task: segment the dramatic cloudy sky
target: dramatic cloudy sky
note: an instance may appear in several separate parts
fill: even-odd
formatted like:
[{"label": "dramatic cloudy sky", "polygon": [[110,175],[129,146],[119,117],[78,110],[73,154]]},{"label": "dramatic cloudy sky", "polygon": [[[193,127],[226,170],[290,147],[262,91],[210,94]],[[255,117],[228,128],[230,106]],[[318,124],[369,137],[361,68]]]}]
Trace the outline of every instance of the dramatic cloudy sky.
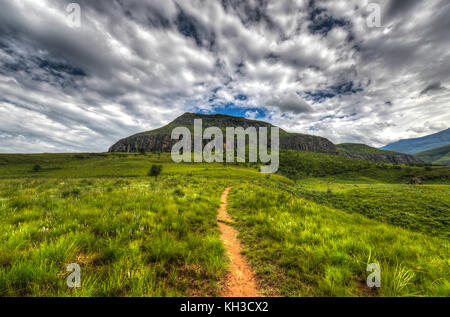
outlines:
[{"label": "dramatic cloudy sky", "polygon": [[[71,1],[0,0],[0,152],[31,152],[106,151],[116,140],[134,133],[159,127],[185,112],[226,113],[267,120],[288,130],[324,136],[335,142],[363,142],[373,146],[380,146],[400,138],[423,136],[450,127],[450,0],[363,0],[322,1],[298,0],[191,0],[78,0],[81,10],[81,28],[71,28],[65,9]],[[378,3],[381,8],[381,27],[368,27],[368,3]]]}]

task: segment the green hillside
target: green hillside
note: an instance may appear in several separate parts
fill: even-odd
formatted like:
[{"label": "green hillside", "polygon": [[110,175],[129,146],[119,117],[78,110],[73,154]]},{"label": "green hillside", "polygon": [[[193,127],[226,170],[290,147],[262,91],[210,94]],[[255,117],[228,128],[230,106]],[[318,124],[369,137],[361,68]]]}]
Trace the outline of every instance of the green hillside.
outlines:
[{"label": "green hillside", "polygon": [[340,154],[346,154],[367,155],[394,155],[401,154],[397,152],[381,150],[364,144],[350,143],[342,143],[335,146]]},{"label": "green hillside", "polygon": [[450,143],[449,145],[432,149],[427,151],[420,152],[413,155],[419,158],[425,162],[430,164],[441,165],[450,165]]},{"label": "green hillside", "polygon": [[[149,153],[145,155],[124,153],[0,155],[0,296],[215,296],[220,294],[223,279],[228,271],[228,259],[217,228],[216,218],[220,195],[224,188],[230,186],[229,210],[237,222],[233,225],[239,230],[245,253],[255,271],[263,294],[287,296],[450,296],[449,251],[449,226],[450,168],[411,166],[377,163],[335,155],[297,151],[282,151],[279,175],[259,174],[259,164],[173,163],[168,153]],[[376,290],[368,289],[365,285],[367,263],[378,262],[382,269],[382,287]],[[82,268],[82,288],[70,290],[67,286],[65,265],[78,262]],[[162,173],[158,178],[146,176],[153,164],[162,164]],[[412,176],[430,180],[426,185],[406,185]]]},{"label": "green hillside", "polygon": [[340,144],[335,146],[339,154],[344,156],[366,160],[378,162],[392,163],[403,164],[420,164],[425,163],[418,158],[408,154],[401,153],[390,151],[382,150],[368,146],[364,144],[348,143]]}]

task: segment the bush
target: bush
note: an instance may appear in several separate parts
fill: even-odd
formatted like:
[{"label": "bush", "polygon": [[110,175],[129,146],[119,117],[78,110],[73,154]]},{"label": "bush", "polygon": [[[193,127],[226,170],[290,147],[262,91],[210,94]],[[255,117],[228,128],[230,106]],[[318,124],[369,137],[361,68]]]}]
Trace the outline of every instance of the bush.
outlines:
[{"label": "bush", "polygon": [[141,148],[140,147],[139,152],[141,155],[145,155],[146,153],[145,148]]},{"label": "bush", "polygon": [[158,177],[162,170],[162,165],[152,165],[152,166],[148,173],[148,176],[154,176],[156,178]]},{"label": "bush", "polygon": [[42,170],[42,167],[39,165],[37,164],[33,166],[32,171],[34,172],[38,172]]}]

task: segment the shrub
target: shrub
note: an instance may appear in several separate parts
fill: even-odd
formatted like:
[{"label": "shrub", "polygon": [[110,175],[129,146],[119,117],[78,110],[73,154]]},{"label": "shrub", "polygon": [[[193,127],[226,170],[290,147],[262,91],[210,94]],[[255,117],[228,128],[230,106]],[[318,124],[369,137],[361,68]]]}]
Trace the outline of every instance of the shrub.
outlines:
[{"label": "shrub", "polygon": [[33,166],[32,171],[34,172],[38,172],[42,170],[42,167],[39,165],[37,164]]},{"label": "shrub", "polygon": [[145,155],[146,153],[145,148],[139,148],[139,150],[138,150],[141,155]]},{"label": "shrub", "polygon": [[148,176],[154,176],[156,178],[158,177],[162,170],[162,165],[152,165],[152,166],[148,173]]}]

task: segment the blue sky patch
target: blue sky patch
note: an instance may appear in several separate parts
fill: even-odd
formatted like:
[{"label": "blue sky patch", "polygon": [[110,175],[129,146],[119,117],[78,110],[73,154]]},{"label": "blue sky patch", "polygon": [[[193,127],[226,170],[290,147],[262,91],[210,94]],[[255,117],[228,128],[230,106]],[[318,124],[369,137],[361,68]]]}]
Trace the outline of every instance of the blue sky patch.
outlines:
[{"label": "blue sky patch", "polygon": [[223,114],[242,117],[247,117],[245,113],[252,112],[252,113],[257,112],[255,119],[261,119],[266,118],[267,110],[263,108],[238,107],[234,103],[230,102],[229,103],[213,105],[213,111],[198,110],[199,113],[208,114]]}]

